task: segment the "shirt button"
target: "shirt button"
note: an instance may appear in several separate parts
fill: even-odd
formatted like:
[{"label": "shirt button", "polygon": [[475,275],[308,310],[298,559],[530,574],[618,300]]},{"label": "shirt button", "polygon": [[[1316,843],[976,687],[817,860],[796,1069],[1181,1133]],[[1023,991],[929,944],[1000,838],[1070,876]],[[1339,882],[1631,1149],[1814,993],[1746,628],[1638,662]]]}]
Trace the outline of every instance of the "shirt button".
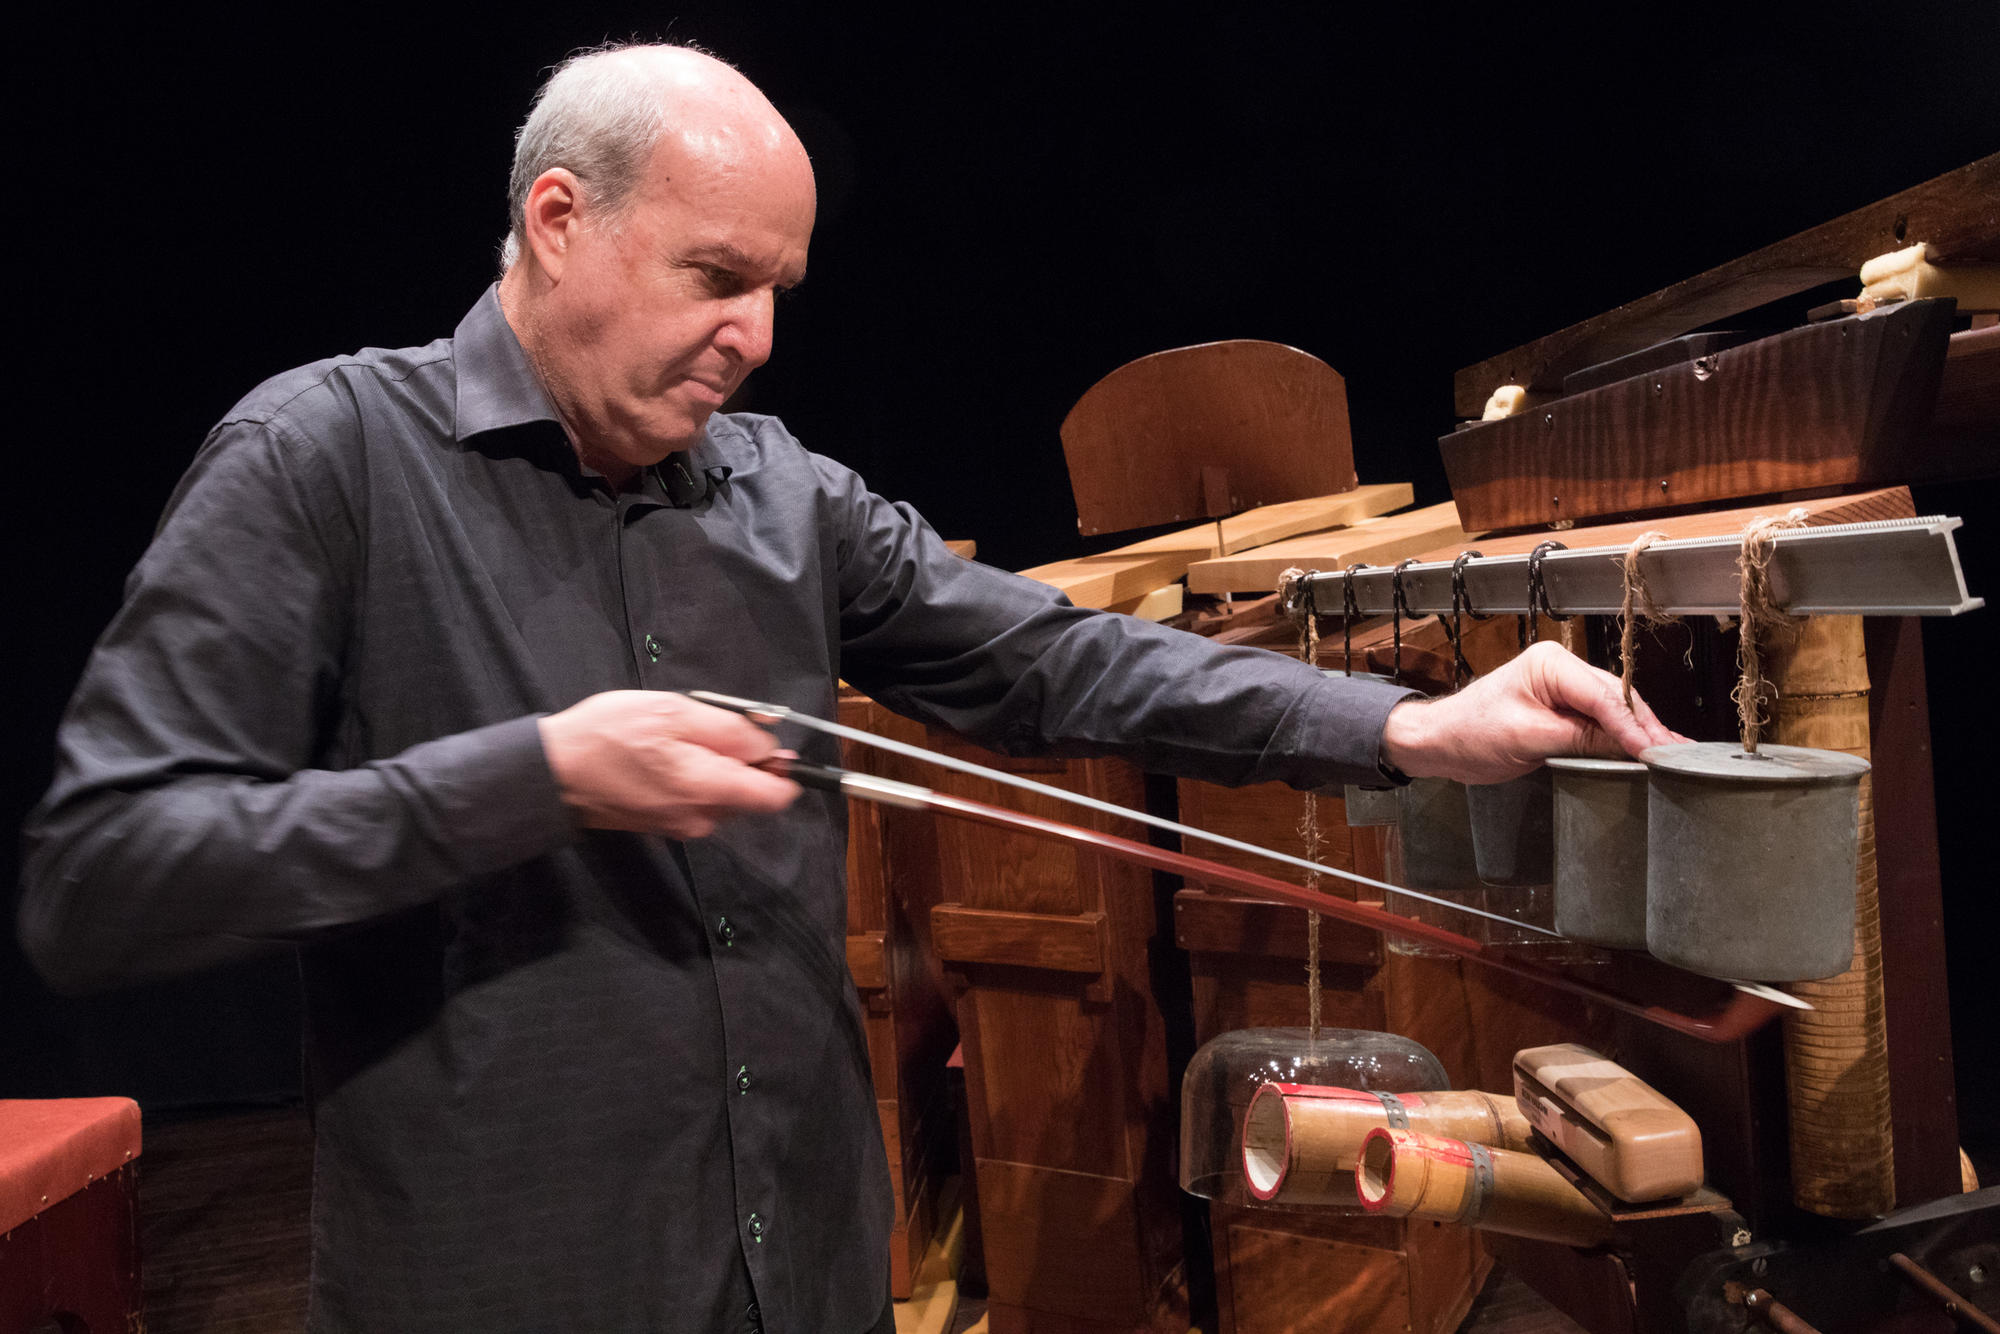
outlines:
[{"label": "shirt button", "polygon": [[750,1074],[746,1066],[740,1066],[735,1079],[737,1090],[740,1095],[748,1093],[751,1087],[752,1081]]},{"label": "shirt button", "polygon": [[733,923],[725,916],[717,918],[716,933],[726,947],[732,947],[736,934],[736,929]]},{"label": "shirt button", "polygon": [[651,661],[655,662],[659,661],[662,651],[662,646],[655,636],[648,633],[643,641],[643,645]]},{"label": "shirt button", "polygon": [[766,1225],[760,1214],[755,1211],[748,1215],[747,1224],[754,1241],[761,1244],[764,1237]]}]

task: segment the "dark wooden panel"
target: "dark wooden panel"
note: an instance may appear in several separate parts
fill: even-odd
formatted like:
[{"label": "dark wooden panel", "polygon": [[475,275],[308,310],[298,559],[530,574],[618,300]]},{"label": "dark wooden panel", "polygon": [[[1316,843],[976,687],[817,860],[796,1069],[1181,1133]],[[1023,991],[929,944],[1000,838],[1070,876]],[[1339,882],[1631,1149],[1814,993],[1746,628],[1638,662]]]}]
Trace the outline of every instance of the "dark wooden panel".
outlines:
[{"label": "dark wooden panel", "polygon": [[[1185,824],[1255,845],[1299,855],[1302,850],[1299,829],[1307,796],[1279,782],[1231,788],[1182,778],[1178,784],[1180,819]],[[1352,842],[1340,793],[1311,796],[1316,808],[1323,842],[1318,859],[1339,868],[1353,870]],[[1271,875],[1292,875],[1270,859],[1194,839],[1183,839],[1184,851],[1230,866]],[[1350,898],[1354,897],[1350,883],[1329,879],[1321,888]]]},{"label": "dark wooden panel", "polygon": [[1139,1230],[1128,1181],[982,1158],[976,1162],[989,1294],[993,1302],[1032,1307],[1038,1312],[1132,1326],[1145,1324],[1153,1295],[1142,1280],[1148,1269],[1139,1248]]},{"label": "dark wooden panel", "polygon": [[[1176,945],[1185,950],[1245,954],[1304,961],[1308,953],[1306,912],[1293,906],[1219,895],[1196,889],[1183,889],[1174,897]],[[1382,936],[1370,930],[1323,918],[1320,930],[1320,956],[1324,964],[1376,965],[1382,956]]]},{"label": "dark wooden panel", "polygon": [[1413,1326],[1413,1297],[1407,1264],[1399,1252],[1254,1226],[1240,1217],[1218,1232],[1218,1261],[1225,1259],[1234,1274],[1227,1311],[1223,1315],[1224,1334],[1286,1334],[1290,1331],[1339,1329],[1357,1334],[1399,1334]]},{"label": "dark wooden panel", "polygon": [[1503,529],[1683,507],[1799,490],[1888,484],[1957,471],[1958,462],[1914,456],[1907,448],[1930,415],[1950,338],[1951,302],[1919,301],[1784,332],[1722,353],[1707,363],[1685,363],[1558,400],[1522,414],[1457,431],[1439,442],[1454,497],[1467,530]]},{"label": "dark wooden panel", "polygon": [[1958,1127],[1943,928],[1942,894],[1926,684],[1919,623],[1914,618],[1874,619],[1864,624],[1869,679],[1875,827],[1897,1204],[1900,1209],[1958,1192]]},{"label": "dark wooden panel", "polygon": [[1064,916],[963,907],[947,904],[932,909],[932,941],[941,958],[951,963],[1006,965],[1094,975],[1104,971],[1106,964],[1106,914],[1098,912]]},{"label": "dark wooden panel", "polygon": [[1598,316],[1459,371],[1453,384],[1456,415],[1476,418],[1493,390],[1509,382],[1553,392],[1568,373],[1640,350],[1707,324],[1843,277],[1853,277],[1859,292],[1858,270],[1869,258],[1918,242],[1930,242],[1951,259],[2000,259],[2000,155],[1993,155]]},{"label": "dark wooden panel", "polygon": [[1344,379],[1310,354],[1276,343],[1240,340],[1169,350],[1136,360],[1111,372],[1084,394],[1065,419],[1060,429],[1082,534],[1088,535],[1231,514],[1251,508],[1351,490],[1356,486]]},{"label": "dark wooden panel", "polygon": [[1127,1111],[1123,1096],[1123,1069],[1116,1016],[1105,1006],[1084,1006],[1074,983],[1038,989],[1029,983],[1053,975],[1033,972],[1013,986],[1000,977],[978,979],[960,999],[959,1012],[975,1147],[981,1156],[1130,1180],[1133,1174],[1125,1140]]}]

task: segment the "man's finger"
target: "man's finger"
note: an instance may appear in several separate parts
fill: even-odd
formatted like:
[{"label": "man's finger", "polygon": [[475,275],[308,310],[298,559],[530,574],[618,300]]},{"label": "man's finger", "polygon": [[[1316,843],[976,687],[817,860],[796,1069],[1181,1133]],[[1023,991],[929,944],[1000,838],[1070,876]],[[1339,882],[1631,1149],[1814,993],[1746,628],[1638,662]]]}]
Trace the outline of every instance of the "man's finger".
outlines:
[{"label": "man's finger", "polygon": [[[1557,695],[1554,704],[1589,719],[1617,749],[1604,753],[1607,758],[1634,756],[1649,746],[1664,741],[1666,734],[1654,719],[1650,728],[1637,715],[1637,711],[1626,709],[1618,679],[1569,655],[1559,658],[1550,655],[1547,679]],[[1635,704],[1642,703],[1635,694]]]},{"label": "man's finger", "polygon": [[790,780],[750,766],[699,745],[690,745],[682,759],[681,785],[690,805],[713,811],[775,812],[785,809],[796,799],[802,789]]},{"label": "man's finger", "polygon": [[775,739],[769,731],[739,714],[680,696],[666,696],[674,702],[676,732],[684,740],[747,765],[769,757],[776,749]]}]

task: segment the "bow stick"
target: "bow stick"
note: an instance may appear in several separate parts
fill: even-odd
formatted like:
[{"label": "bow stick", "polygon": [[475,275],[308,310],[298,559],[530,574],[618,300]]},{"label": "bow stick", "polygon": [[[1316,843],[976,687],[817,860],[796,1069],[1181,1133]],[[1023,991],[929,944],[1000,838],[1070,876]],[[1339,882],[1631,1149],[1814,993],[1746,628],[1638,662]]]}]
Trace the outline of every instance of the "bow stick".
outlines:
[{"label": "bow stick", "polygon": [[[907,783],[784,757],[773,757],[761,766],[807,786],[1062,842],[1230,892],[1292,904],[1377,932],[1417,941],[1606,1006],[1707,1042],[1729,1042],[1753,1032],[1796,998],[1756,984],[1738,983],[1728,1002],[1704,1015],[1689,1015],[1665,1006],[1637,1001],[1562,972],[1504,954],[1496,947],[1441,927],[1277,879],[1107,833],[1090,830]],[[694,690],[689,697],[760,720],[788,721],[1031,789],[1117,815],[1405,895],[1426,898],[1405,889],[1162,819],[832,723],[788,708]],[[1443,900],[1429,900],[1483,916],[1498,916]]]}]

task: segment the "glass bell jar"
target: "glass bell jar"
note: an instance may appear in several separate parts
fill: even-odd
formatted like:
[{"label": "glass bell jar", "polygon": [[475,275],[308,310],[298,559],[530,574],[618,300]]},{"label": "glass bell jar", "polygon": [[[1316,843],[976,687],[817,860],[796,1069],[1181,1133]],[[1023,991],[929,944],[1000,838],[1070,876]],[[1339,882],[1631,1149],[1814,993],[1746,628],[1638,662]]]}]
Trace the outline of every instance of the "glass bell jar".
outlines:
[{"label": "glass bell jar", "polygon": [[1270,1207],[1251,1197],[1244,1178],[1242,1140],[1247,1107],[1266,1083],[1329,1086],[1389,1094],[1449,1090],[1446,1073],[1434,1054],[1405,1037],[1376,1031],[1322,1028],[1314,1040],[1304,1027],[1245,1029],[1221,1034],[1201,1047],[1190,1062],[1182,1083],[1180,1165],[1180,1185],[1193,1195],[1230,1204]]}]

